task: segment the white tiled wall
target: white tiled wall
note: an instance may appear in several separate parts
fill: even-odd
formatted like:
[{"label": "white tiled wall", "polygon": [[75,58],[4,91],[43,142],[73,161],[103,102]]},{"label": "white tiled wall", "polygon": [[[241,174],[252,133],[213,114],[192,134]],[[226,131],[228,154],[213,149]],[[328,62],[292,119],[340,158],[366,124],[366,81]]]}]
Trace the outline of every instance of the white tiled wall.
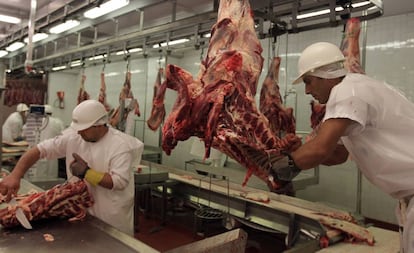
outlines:
[{"label": "white tiled wall", "polygon": [[[365,68],[368,75],[383,80],[400,89],[412,100],[414,100],[414,66],[413,62],[414,54],[414,13],[404,15],[394,16],[367,21],[366,46],[366,63]],[[280,36],[277,40],[277,47],[282,60],[279,75],[279,84],[287,105],[295,108],[298,131],[310,131],[310,108],[309,103],[311,98],[305,95],[303,85],[294,86],[290,84],[296,76],[296,65],[300,53],[306,46],[319,41],[327,41],[339,45],[341,40],[343,27],[337,27]],[[331,167],[321,166],[320,183],[298,192],[298,196],[309,200],[329,203],[352,211],[356,211],[357,201],[357,183],[358,171],[353,162],[349,161],[343,165]],[[155,146],[159,145],[160,135],[159,131],[154,132],[146,127],[145,120],[149,117],[152,105],[153,87],[159,66],[159,56],[146,59],[132,60],[130,64],[132,73],[132,89],[139,102],[142,114],[137,120],[136,135],[148,145]],[[381,192],[367,181],[363,179],[361,211],[364,216],[389,222],[396,223],[394,216],[395,201]],[[80,74],[51,73],[49,79],[49,99],[52,104],[56,96],[56,91],[65,90],[65,109],[54,108],[55,112],[61,116],[66,124],[70,123],[71,112],[75,105],[80,82]],[[105,71],[106,77],[108,102],[114,106],[118,104],[118,96],[125,77],[126,62],[117,62],[106,65]],[[188,140],[179,143],[170,156],[163,155],[163,163],[178,168],[184,168],[184,161],[194,158],[189,152],[191,148],[193,137]],[[177,65],[196,75],[199,69],[201,50],[193,50],[185,53],[184,57],[169,56],[167,62]],[[100,83],[99,74],[102,69],[102,65],[85,68],[86,80],[86,89],[90,94],[92,98],[97,98]],[[265,62],[262,75],[259,81],[258,91],[260,91],[262,81],[267,71],[267,64],[272,55],[268,49],[270,40],[266,39],[261,41],[264,50],[263,55]],[[166,97],[166,102],[167,115],[176,99],[176,91],[167,90]],[[360,37],[360,45],[363,45],[364,32]],[[165,62],[160,64],[164,66]]]}]

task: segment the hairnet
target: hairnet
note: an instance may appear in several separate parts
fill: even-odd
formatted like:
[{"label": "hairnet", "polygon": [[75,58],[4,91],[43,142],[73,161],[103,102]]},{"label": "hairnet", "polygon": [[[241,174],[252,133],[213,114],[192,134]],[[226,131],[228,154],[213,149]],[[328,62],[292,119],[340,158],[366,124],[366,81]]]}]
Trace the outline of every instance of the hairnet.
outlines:
[{"label": "hairnet", "polygon": [[347,74],[347,70],[344,67],[344,66],[343,62],[335,62],[315,69],[308,72],[307,75],[315,76],[318,77],[326,79],[331,79],[344,76]]}]

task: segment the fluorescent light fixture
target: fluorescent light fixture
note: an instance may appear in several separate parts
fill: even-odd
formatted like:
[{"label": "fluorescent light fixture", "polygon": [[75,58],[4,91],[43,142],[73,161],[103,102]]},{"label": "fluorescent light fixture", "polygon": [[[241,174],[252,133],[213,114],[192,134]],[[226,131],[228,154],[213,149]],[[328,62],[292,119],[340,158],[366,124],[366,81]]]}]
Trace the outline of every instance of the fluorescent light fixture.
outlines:
[{"label": "fluorescent light fixture", "polygon": [[202,37],[205,38],[210,38],[211,37],[211,33],[205,33],[207,34],[203,34]]},{"label": "fluorescent light fixture", "polygon": [[7,47],[6,46],[6,50],[10,52],[15,51],[25,46],[26,45],[22,42],[15,42],[13,43]]},{"label": "fluorescent light fixture", "polygon": [[52,71],[56,71],[65,69],[68,67],[65,65],[61,65],[63,66],[57,66],[52,68]]},{"label": "fluorescent light fixture", "polygon": [[325,14],[330,13],[330,10],[328,9],[323,9],[325,10],[321,10],[313,12],[297,15],[297,19],[303,19],[307,18],[321,15]]},{"label": "fluorescent light fixture", "polygon": [[21,23],[21,19],[19,18],[14,17],[5,15],[1,15],[0,13],[0,21],[3,22],[15,24]]},{"label": "fluorescent light fixture", "polygon": [[129,0],[111,0],[104,3],[85,12],[84,12],[83,16],[90,19],[94,19],[101,16],[121,8],[129,4]]},{"label": "fluorescent light fixture", "polygon": [[75,60],[77,61],[72,61],[70,64],[71,68],[72,67],[80,66],[82,64],[81,60]]},{"label": "fluorescent light fixture", "polygon": [[361,7],[367,5],[371,3],[370,1],[363,1],[365,2],[353,3],[352,2],[352,7],[357,8],[357,7]]},{"label": "fluorescent light fixture", "polygon": [[[311,17],[318,16],[330,13],[330,9],[325,9],[321,10],[308,13],[304,13],[304,14],[297,15],[297,19],[303,19]],[[338,6],[338,7],[335,8],[336,13],[337,12],[345,10],[343,8],[343,7]]]},{"label": "fluorescent light fixture", "polygon": [[89,61],[97,60],[102,59],[107,56],[105,55],[107,54],[102,54],[104,55],[98,55],[88,58]]},{"label": "fluorescent light fixture", "polygon": [[158,44],[153,45],[153,48],[159,48],[160,46],[162,47],[166,47],[168,45],[174,45],[184,43],[189,41],[189,39],[188,39],[184,38],[186,39],[181,39],[170,41],[169,41],[167,45],[167,42],[165,42]]},{"label": "fluorescent light fixture", "polygon": [[79,21],[75,20],[68,20],[64,23],[62,23],[51,28],[50,28],[49,32],[53,34],[58,34],[73,28],[79,25],[80,23]]},{"label": "fluorescent light fixture", "polygon": [[[37,33],[33,35],[32,40],[33,43],[44,39],[48,37],[49,35],[45,33]],[[29,38],[27,36],[25,39],[24,37],[24,42],[27,43],[29,42]]]},{"label": "fluorescent light fixture", "polygon": [[141,52],[142,50],[142,48],[133,48],[129,49],[126,51],[122,51],[124,50],[116,52],[115,55],[125,55],[126,53],[130,53]]},{"label": "fluorescent light fixture", "polygon": [[0,50],[0,58],[6,56],[8,53],[8,51],[4,50]]}]

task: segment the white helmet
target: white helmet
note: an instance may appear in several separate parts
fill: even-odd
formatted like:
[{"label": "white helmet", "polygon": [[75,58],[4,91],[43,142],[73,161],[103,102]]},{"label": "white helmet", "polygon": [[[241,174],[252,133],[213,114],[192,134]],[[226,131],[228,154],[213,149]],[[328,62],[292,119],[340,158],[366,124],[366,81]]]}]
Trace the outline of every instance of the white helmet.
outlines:
[{"label": "white helmet", "polygon": [[323,66],[338,62],[342,62],[346,59],[343,54],[339,48],[335,45],[327,42],[319,42],[311,45],[306,48],[302,53],[299,59],[298,64],[298,70],[299,74],[297,78],[293,82],[293,84],[297,84],[301,82],[304,75],[311,71]]},{"label": "white helmet", "polygon": [[16,111],[19,112],[24,112],[29,110],[28,106],[27,105],[23,103],[19,103],[17,106]]},{"label": "white helmet", "polygon": [[44,105],[45,111],[45,113],[51,115],[53,113],[52,108],[53,107],[48,104],[46,104]]},{"label": "white helmet", "polygon": [[96,100],[85,100],[76,106],[72,113],[72,118],[71,127],[77,131],[84,130],[94,125],[98,121],[107,116],[107,113],[104,106],[100,102]]}]

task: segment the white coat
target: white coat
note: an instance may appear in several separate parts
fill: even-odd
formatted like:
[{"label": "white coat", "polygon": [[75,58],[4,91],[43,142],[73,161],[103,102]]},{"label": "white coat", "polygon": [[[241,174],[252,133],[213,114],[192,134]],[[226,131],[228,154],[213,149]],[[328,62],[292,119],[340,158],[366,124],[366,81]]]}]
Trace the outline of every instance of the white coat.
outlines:
[{"label": "white coat", "polygon": [[[40,132],[40,142],[48,139],[53,138],[61,134],[65,127],[63,121],[58,118],[52,116],[48,116],[43,119],[42,128]],[[36,177],[43,178],[58,178],[58,159],[49,160],[45,159],[40,159],[36,164]]]},{"label": "white coat", "polygon": [[116,228],[130,235],[133,235],[134,199],[134,180],[132,166],[140,162],[144,146],[142,142],[117,130],[112,128],[97,142],[85,142],[76,131],[71,128],[63,130],[63,134],[51,139],[43,141],[37,145],[41,153],[41,158],[53,159],[66,157],[67,176],[70,180],[72,176],[70,169],[70,164],[73,160],[72,153],[77,153],[88,163],[89,167],[101,172],[109,173],[112,178],[113,184],[113,188],[109,189],[99,186],[94,187],[87,182],[88,188],[94,199],[95,203],[88,211],[91,215],[95,216]]},{"label": "white coat", "polygon": [[22,135],[22,131],[24,123],[21,115],[20,112],[12,112],[8,117],[4,123],[2,127],[2,140],[8,142],[14,142],[17,137],[21,137]]},{"label": "white coat", "polygon": [[[324,121],[331,118],[347,118],[356,122],[348,128],[346,134],[340,138],[351,156],[367,179],[382,190],[397,199],[410,198],[414,193],[414,163],[413,150],[414,136],[411,132],[414,128],[414,104],[395,89],[384,83],[373,79],[365,75],[351,73],[346,75],[342,82],[333,88],[326,106]],[[414,251],[414,246],[408,240],[414,241],[414,208],[408,208],[407,221],[404,225],[404,231],[405,235],[412,234],[403,243],[405,253]],[[410,207],[414,204],[411,198]],[[412,247],[408,250],[409,243]]]}]

